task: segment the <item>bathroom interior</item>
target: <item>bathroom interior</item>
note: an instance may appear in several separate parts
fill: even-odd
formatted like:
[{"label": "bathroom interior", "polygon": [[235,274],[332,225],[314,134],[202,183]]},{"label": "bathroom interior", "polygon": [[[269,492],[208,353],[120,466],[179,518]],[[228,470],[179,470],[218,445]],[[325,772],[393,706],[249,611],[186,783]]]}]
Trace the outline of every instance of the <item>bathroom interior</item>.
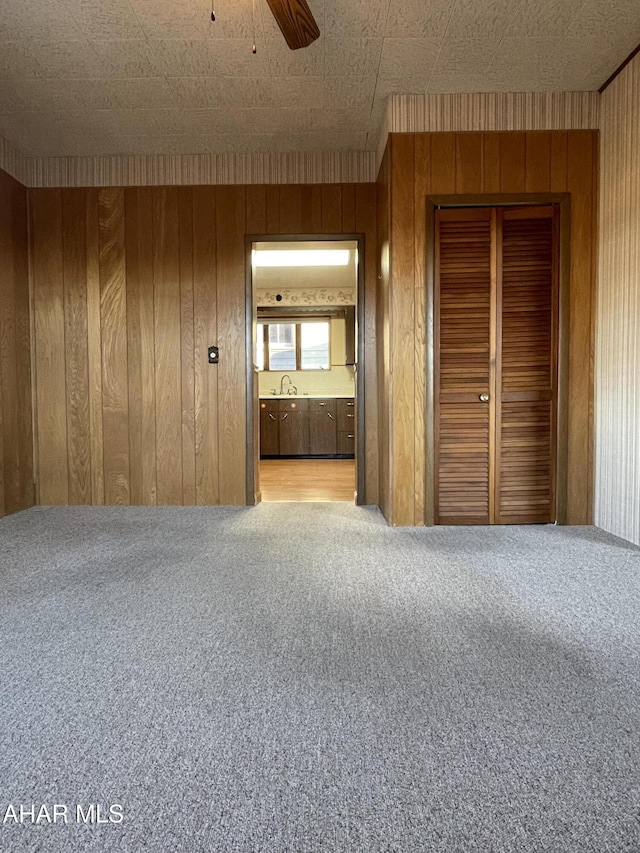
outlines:
[{"label": "bathroom interior", "polygon": [[252,273],[254,316],[254,341],[253,364],[256,371],[259,420],[259,484],[257,493],[262,501],[355,501],[357,426],[356,419],[358,243],[354,240],[254,241],[252,252]]}]

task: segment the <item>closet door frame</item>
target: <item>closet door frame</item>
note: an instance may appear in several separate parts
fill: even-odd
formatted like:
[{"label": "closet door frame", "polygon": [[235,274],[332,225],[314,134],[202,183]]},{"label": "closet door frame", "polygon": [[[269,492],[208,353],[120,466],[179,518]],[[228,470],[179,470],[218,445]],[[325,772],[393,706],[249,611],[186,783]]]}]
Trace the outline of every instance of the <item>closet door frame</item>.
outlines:
[{"label": "closet door frame", "polygon": [[426,197],[426,228],[425,265],[427,298],[425,323],[426,337],[426,436],[425,512],[427,525],[435,525],[435,472],[436,468],[435,431],[436,408],[435,403],[435,344],[436,340],[435,317],[435,217],[437,208],[538,206],[553,204],[558,205],[559,223],[558,335],[557,348],[558,376],[556,439],[556,524],[567,524],[567,484],[569,373],[568,368],[570,316],[570,194],[566,193],[455,195],[431,195]]}]

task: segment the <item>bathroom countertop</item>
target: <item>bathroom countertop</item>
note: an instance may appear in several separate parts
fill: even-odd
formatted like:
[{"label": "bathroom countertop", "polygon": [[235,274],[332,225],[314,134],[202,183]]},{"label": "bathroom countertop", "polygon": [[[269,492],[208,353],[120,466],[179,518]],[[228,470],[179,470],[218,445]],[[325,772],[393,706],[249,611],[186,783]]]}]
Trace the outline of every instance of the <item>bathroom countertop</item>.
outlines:
[{"label": "bathroom countertop", "polygon": [[259,400],[280,399],[350,399],[354,397],[354,392],[350,393],[338,394],[333,393],[321,394],[299,394],[295,395],[265,394],[260,394]]}]

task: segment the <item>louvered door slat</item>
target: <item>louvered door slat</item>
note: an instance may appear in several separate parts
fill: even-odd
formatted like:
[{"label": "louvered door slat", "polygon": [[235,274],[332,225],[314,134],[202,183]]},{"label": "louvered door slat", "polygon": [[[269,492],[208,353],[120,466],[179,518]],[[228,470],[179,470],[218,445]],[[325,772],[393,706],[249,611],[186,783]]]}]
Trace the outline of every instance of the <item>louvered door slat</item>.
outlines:
[{"label": "louvered door slat", "polygon": [[436,373],[438,380],[436,399],[436,522],[442,524],[485,524],[489,522],[489,407],[478,402],[478,394],[489,391],[490,373],[491,251],[491,211],[485,210],[440,210],[437,219],[437,322]]},{"label": "louvered door slat", "polygon": [[554,473],[555,468],[554,411],[556,362],[555,357],[556,246],[553,208],[535,209],[535,215],[528,216],[520,209],[517,218],[511,218],[509,210],[500,211],[497,222],[501,232],[501,366],[499,410],[497,420],[496,453],[496,523],[539,523],[552,521],[555,517]]}]

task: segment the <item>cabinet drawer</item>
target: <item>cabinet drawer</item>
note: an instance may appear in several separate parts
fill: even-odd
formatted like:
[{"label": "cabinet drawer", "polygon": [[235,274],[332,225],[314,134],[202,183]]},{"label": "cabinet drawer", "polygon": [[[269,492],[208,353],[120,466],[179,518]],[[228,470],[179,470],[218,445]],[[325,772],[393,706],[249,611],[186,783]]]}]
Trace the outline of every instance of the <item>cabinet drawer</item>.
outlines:
[{"label": "cabinet drawer", "polygon": [[355,433],[355,407],[353,399],[337,399],[337,412],[338,430]]},{"label": "cabinet drawer", "polygon": [[279,411],[283,412],[289,411],[308,412],[308,400],[295,397],[291,399],[281,399],[277,401],[279,405]]},{"label": "cabinet drawer", "polygon": [[309,408],[309,412],[317,412],[323,414],[331,414],[335,419],[336,413],[336,399],[332,398],[328,398],[324,399],[312,399],[308,400]]},{"label": "cabinet drawer", "polygon": [[348,431],[340,430],[338,433],[337,450],[338,454],[345,454],[354,455],[355,451],[355,431],[350,432]]}]

